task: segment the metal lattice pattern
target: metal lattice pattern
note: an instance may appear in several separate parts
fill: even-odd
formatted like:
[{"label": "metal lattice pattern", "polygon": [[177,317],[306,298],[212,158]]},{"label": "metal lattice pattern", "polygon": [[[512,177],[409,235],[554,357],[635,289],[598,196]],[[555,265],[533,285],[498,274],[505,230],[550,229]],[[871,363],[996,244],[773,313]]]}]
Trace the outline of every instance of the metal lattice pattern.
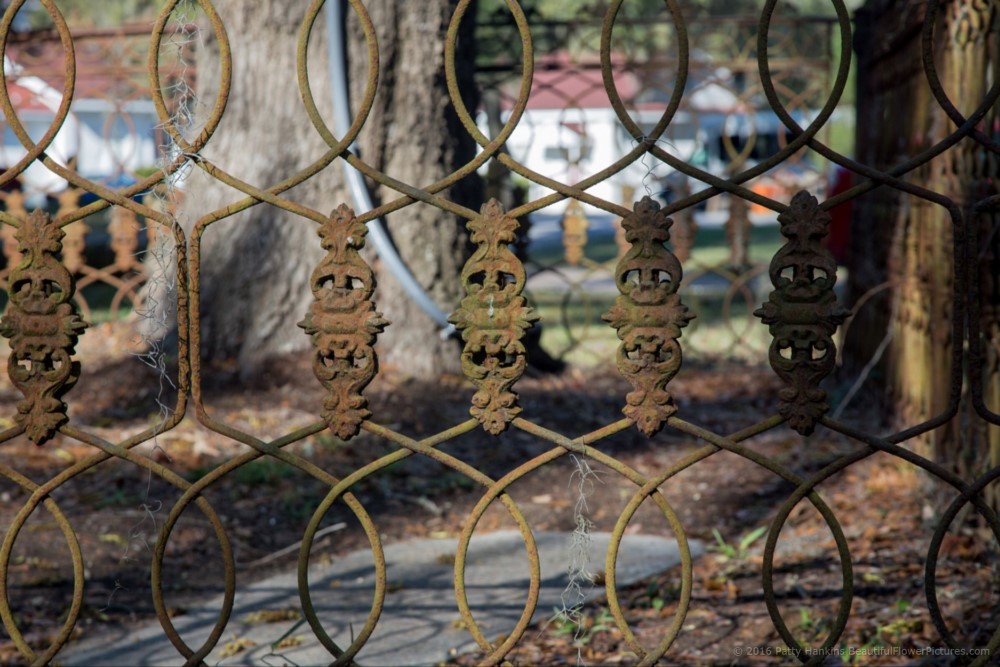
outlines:
[{"label": "metal lattice pattern", "polygon": [[[763,92],[791,139],[768,159],[720,178],[678,159],[658,143],[683,101],[690,47],[683,11],[674,0],[666,2],[678,42],[673,96],[652,128],[641,128],[630,115],[611,77],[612,35],[623,0],[612,1],[601,30],[601,64],[607,96],[636,146],[615,163],[575,183],[560,182],[533,171],[500,150],[524,113],[532,74],[532,45],[527,20],[517,0],[508,0],[524,46],[522,90],[505,128],[492,139],[479,130],[457,89],[453,38],[445,58],[451,100],[468,132],[483,148],[475,160],[435,184],[401,184],[346,151],[363,127],[378,85],[378,67],[371,64],[361,112],[345,137],[334,137],[316,107],[307,82],[307,44],[323,2],[312,2],[300,32],[298,80],[310,117],[330,148],[314,165],[269,188],[255,187],[199,157],[223,117],[231,76],[227,32],[209,0],[199,0],[221,48],[220,93],[203,131],[191,141],[172,123],[154,55],[147,71],[160,118],[178,150],[168,167],[120,191],[94,182],[45,156],[73,101],[74,48],[71,32],[51,0],[42,0],[56,24],[66,54],[67,84],[55,124],[38,142],[32,141],[18,120],[5,86],[0,97],[8,123],[28,153],[0,178],[6,184],[36,160],[98,201],[50,220],[40,215],[20,218],[9,209],[0,218],[20,238],[25,259],[10,275],[13,308],[4,321],[3,333],[15,341],[10,363],[26,399],[15,426],[0,434],[0,444],[25,434],[41,444],[56,430],[96,452],[40,485],[7,466],[0,473],[30,494],[6,534],[0,552],[0,566],[7,568],[14,543],[30,515],[43,504],[64,532],[74,567],[74,597],[61,632],[47,650],[37,654],[26,642],[10,609],[6,577],[0,578],[0,616],[24,657],[37,665],[51,662],[70,636],[82,610],[84,563],[75,529],[49,495],[62,484],[113,458],[128,462],[177,487],[182,494],[162,526],[153,556],[153,601],[163,629],[187,664],[199,664],[215,648],[229,623],[236,586],[234,554],[218,511],[200,494],[218,480],[260,457],[273,457],[324,483],[330,490],[316,508],[304,536],[298,567],[301,601],[308,624],[339,665],[349,663],[374,631],[386,593],[385,560],[377,526],[350,490],[361,481],[410,456],[429,457],[482,486],[482,498],[464,524],[455,561],[456,596],[463,619],[490,664],[500,663],[525,631],[537,603],[540,572],[531,526],[506,491],[514,482],[571,453],[601,463],[635,484],[634,494],[618,520],[607,556],[606,592],[614,621],[643,665],[659,661],[682,630],[692,591],[692,560],[683,526],[659,489],[684,470],[724,450],[747,459],[796,486],[770,528],[764,551],[763,581],[770,618],[790,649],[803,650],[778,609],[772,579],[777,538],[792,509],[806,500],[823,516],[836,542],[843,575],[839,615],[820,651],[836,646],[851,611],[853,583],[851,554],[840,522],[815,488],[823,481],[879,451],[916,465],[953,487],[957,495],[934,530],[926,561],[926,593],[935,625],[949,647],[960,649],[936,605],[935,567],[944,534],[959,510],[970,502],[998,536],[1000,519],[978,494],[1000,475],[1000,467],[969,481],[902,446],[904,442],[947,422],[958,412],[963,366],[973,370],[970,387],[976,412],[986,422],[1000,425],[1000,416],[985,406],[980,370],[984,353],[975,273],[970,270],[979,219],[997,209],[997,194],[966,203],[908,181],[905,176],[961,142],[996,162],[1000,147],[981,125],[1000,99],[999,81],[967,116],[950,102],[934,66],[936,0],[927,1],[923,34],[924,72],[936,101],[955,125],[945,138],[900,164],[882,170],[853,161],[818,142],[817,135],[831,117],[848,80],[849,57],[842,57],[829,98],[810,125],[801,128],[785,107],[770,74],[768,36],[776,1],[768,1],[757,26],[757,61]],[[946,210],[953,234],[951,341],[950,400],[945,410],[903,430],[878,437],[829,416],[820,384],[835,356],[832,335],[846,314],[834,298],[835,266],[821,243],[830,208],[883,186]],[[314,340],[316,374],[331,393],[317,422],[267,442],[211,418],[202,405],[199,313],[202,235],[214,222],[264,202],[316,223],[328,254],[314,276],[315,304],[301,324]],[[68,270],[54,261],[62,233],[87,214],[113,206],[155,222],[176,241],[180,362],[178,404],[167,421],[114,444],[65,422],[58,397],[72,385],[72,348],[81,320],[68,309]],[[624,417],[575,439],[542,427],[518,406],[514,386],[524,367],[521,337],[535,317],[521,293],[524,269],[506,246],[515,238],[516,218],[568,197],[624,218],[630,250],[617,269],[621,298],[607,317],[623,341],[618,364],[633,385]],[[679,365],[688,312],[675,291],[682,275],[677,257],[662,249],[672,217],[720,193],[780,214],[787,243],[772,261],[773,294],[758,313],[773,333],[772,364],[786,384],[780,411],[734,433],[715,433],[687,420],[672,402],[667,382]],[[468,293],[452,317],[466,341],[462,367],[477,387],[470,418],[418,441],[382,424],[379,415],[369,415],[362,391],[377,369],[370,344],[385,324],[371,299],[370,270],[359,255],[365,222],[418,201],[466,217],[479,249],[463,273]],[[308,575],[310,549],[324,515],[337,502],[346,504],[365,528],[378,572],[372,611],[350,646],[338,646],[325,630],[312,605]],[[682,556],[680,606],[658,646],[641,645],[623,615],[616,588],[615,565],[621,540],[637,507],[647,498],[658,506],[677,538]],[[529,596],[519,622],[501,643],[491,643],[473,617],[465,593],[464,570],[469,543],[483,514],[498,501],[521,529],[530,566]],[[176,632],[164,600],[163,557],[179,517],[193,503],[213,526],[225,567],[225,602],[210,638],[202,646],[188,646]],[[190,400],[202,425],[252,448],[191,483],[139,451],[138,446],[180,423]],[[284,198],[288,189],[329,169],[340,158],[400,194],[398,199],[356,216],[345,207],[329,215]],[[169,214],[134,199],[187,165],[192,165],[245,194],[246,198],[204,215],[188,236]],[[821,203],[800,192],[789,202],[776,200],[745,185],[806,148],[856,173],[858,185]],[[824,428],[855,440],[857,448],[807,479],[741,443],[787,421],[802,433]],[[633,211],[587,190],[641,160],[661,161],[709,186],[659,209],[650,201],[639,201]],[[552,444],[550,449],[498,479],[490,478],[439,446],[482,426],[495,435],[512,428]],[[505,212],[493,201],[478,212],[448,201],[439,193],[492,159],[554,193]],[[706,443],[703,448],[653,477],[644,476],[602,449],[604,440],[636,426],[648,434],[667,427]],[[328,427],[347,438],[361,429],[398,447],[341,480],[286,447]],[[378,52],[376,34],[362,0],[351,0],[374,55]],[[156,55],[176,0],[166,4],[150,36]],[[843,3],[835,1],[842,44],[852,43],[851,23]],[[0,27],[0,47],[4,46],[20,0],[10,6]],[[451,23],[457,27],[469,3],[461,2]],[[985,648],[1000,649],[1000,629]]]}]

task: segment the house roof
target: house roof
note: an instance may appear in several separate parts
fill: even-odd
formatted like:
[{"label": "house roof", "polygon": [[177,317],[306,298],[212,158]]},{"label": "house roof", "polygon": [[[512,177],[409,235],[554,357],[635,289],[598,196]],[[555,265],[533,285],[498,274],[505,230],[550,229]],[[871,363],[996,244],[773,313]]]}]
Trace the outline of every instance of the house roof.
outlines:
[{"label": "house roof", "polygon": [[[589,109],[605,109],[611,107],[610,97],[606,91],[600,62],[593,58],[586,60],[574,60],[563,51],[539,59],[535,65],[531,89],[526,108],[530,110],[558,110],[570,108]],[[730,72],[724,68],[702,68],[690,71],[684,103],[684,108],[703,113],[730,113],[734,111],[744,111],[750,106],[724,83],[730,79]],[[662,110],[667,105],[672,81],[660,81],[662,76],[643,76],[642,67],[630,64],[621,56],[612,55],[611,64],[612,78],[619,97],[632,110]],[[520,82],[515,80],[505,86],[506,108],[512,107]]]},{"label": "house roof", "polygon": [[[604,85],[603,75],[598,63],[590,62],[574,62],[563,52],[541,60],[535,67],[527,109],[606,108],[610,106],[610,99]],[[623,100],[630,100],[640,91],[639,79],[634,73],[612,65],[612,74],[618,94]]]},{"label": "house roof", "polygon": [[[108,29],[73,29],[74,51],[77,72],[75,85],[74,100],[91,99],[111,99],[120,101],[149,98],[149,86],[146,68],[149,39],[149,25],[137,24]],[[16,64],[21,76],[37,76],[61,93],[65,83],[66,58],[58,33],[50,30],[27,34],[11,34],[6,47],[6,56]],[[177,63],[165,62],[161,68],[163,78],[182,74]],[[193,76],[193,64],[183,70],[184,76]]]}]

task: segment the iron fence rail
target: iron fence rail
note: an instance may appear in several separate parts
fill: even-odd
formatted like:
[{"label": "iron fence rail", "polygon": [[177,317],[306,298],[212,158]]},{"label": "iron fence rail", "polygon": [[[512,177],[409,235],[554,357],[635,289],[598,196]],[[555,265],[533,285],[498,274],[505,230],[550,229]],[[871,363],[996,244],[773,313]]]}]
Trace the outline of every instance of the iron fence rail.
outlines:
[{"label": "iron fence rail", "polygon": [[[1000,97],[998,80],[967,115],[954,106],[938,73],[934,51],[948,34],[949,7],[981,2],[922,2],[921,66],[935,103],[952,122],[946,135],[898,163],[874,166],[847,158],[816,138],[831,118],[849,81],[850,51],[842,50],[829,95],[805,128],[791,115],[775,80],[769,42],[776,2],[768,0],[756,22],[756,61],[761,93],[788,133],[788,141],[770,156],[717,175],[687,163],[658,143],[684,103],[692,50],[683,8],[672,0],[665,4],[675,38],[676,61],[671,94],[651,128],[637,124],[612,77],[614,31],[623,0],[611,1],[601,23],[600,70],[612,110],[635,144],[619,160],[576,182],[562,182],[538,172],[501,150],[524,115],[531,88],[533,60],[531,26],[517,0],[506,2],[523,45],[522,83],[504,128],[493,138],[484,135],[459,93],[455,71],[455,34],[470,2],[459,1],[452,20],[445,71],[454,108],[483,151],[471,162],[434,184],[401,184],[346,150],[362,130],[378,87],[377,34],[362,0],[350,0],[370,44],[369,75],[358,115],[349,131],[339,138],[330,131],[309,90],[307,47],[323,1],[312,2],[301,25],[297,74],[306,110],[330,149],[316,162],[273,186],[255,187],[199,155],[219,127],[230,90],[231,61],[224,23],[209,0],[197,0],[220,47],[220,87],[207,122],[198,136],[190,139],[173,123],[157,58],[176,0],[165,3],[150,34],[148,78],[160,121],[176,147],[163,169],[119,190],[93,181],[46,155],[74,100],[75,49],[72,32],[52,0],[43,0],[62,42],[67,76],[53,124],[37,142],[26,133],[4,82],[0,97],[7,123],[27,153],[0,176],[4,186],[37,161],[97,200],[73,211],[21,213],[9,206],[0,219],[14,234],[22,258],[8,276],[10,300],[1,329],[12,345],[7,373],[24,396],[11,427],[0,434],[0,444],[25,436],[42,446],[57,433],[90,447],[94,453],[39,484],[11,466],[0,466],[0,474],[28,494],[0,545],[0,618],[24,659],[38,665],[54,661],[80,618],[85,577],[79,538],[51,493],[77,476],[112,459],[128,462],[176,487],[181,494],[160,530],[152,558],[152,598],[160,624],[186,664],[201,664],[217,645],[230,620],[236,586],[234,553],[219,511],[201,494],[215,482],[262,456],[282,461],[330,488],[307,524],[298,562],[299,590],[305,619],[337,665],[351,662],[376,627],[386,593],[386,565],[378,528],[351,488],[394,463],[415,455],[431,458],[483,487],[481,499],[464,523],[455,560],[455,594],[464,622],[490,664],[500,663],[525,632],[538,601],[539,567],[531,526],[507,490],[520,479],[571,453],[597,461],[634,483],[635,491],[616,524],[607,556],[606,592],[613,620],[642,665],[660,661],[683,628],[692,595],[692,559],[684,528],[661,489],[677,474],[724,450],[761,466],[795,486],[767,533],[762,574],[767,608],[779,636],[806,662],[818,663],[837,644],[851,613],[853,582],[851,550],[838,518],[816,489],[820,483],[879,451],[920,467],[955,490],[954,499],[934,529],[927,555],[925,591],[934,623],[945,645],[961,648],[937,607],[935,569],[944,535],[960,509],[970,503],[999,538],[1000,521],[982,491],[1000,475],[998,466],[970,480],[903,445],[953,419],[960,408],[964,368],[969,367],[975,416],[998,426],[1000,417],[983,398],[984,329],[974,261],[978,224],[998,203],[996,192],[965,202],[907,176],[961,144],[996,162],[997,140],[983,124]],[[950,334],[947,402],[920,422],[881,436],[832,418],[821,383],[834,367],[836,329],[847,314],[833,291],[838,269],[823,243],[832,207],[880,188],[936,206],[944,221],[930,231],[950,237]],[[301,324],[313,341],[316,376],[329,392],[322,414],[311,424],[269,441],[211,418],[201,394],[206,374],[200,355],[201,236],[210,225],[263,202],[317,224],[327,255],[314,274],[316,300]],[[71,298],[74,288],[67,262],[67,239],[74,223],[109,206],[143,217],[176,242],[179,347],[178,400],[166,421],[112,443],[71,423],[62,400],[79,373],[73,350],[84,325]],[[517,218],[569,198],[623,218],[627,250],[614,266],[617,302],[604,316],[620,338],[617,364],[634,389],[624,399],[624,416],[576,439],[543,427],[518,402],[515,386],[525,367],[524,332],[536,317],[524,294],[525,266],[507,247],[517,235]],[[683,265],[666,246],[671,218],[720,194],[777,213],[785,241],[768,268],[773,290],[756,314],[771,330],[770,363],[783,382],[778,411],[734,433],[717,433],[686,420],[670,393],[669,380],[680,365],[688,313],[679,292]],[[395,430],[370,414],[362,391],[375,374],[373,342],[385,323],[371,298],[371,270],[357,251],[364,244],[365,222],[420,201],[467,219],[477,249],[461,275],[468,294],[451,315],[465,342],[462,366],[474,386],[469,419],[417,440]],[[811,502],[825,520],[836,543],[843,580],[838,614],[823,644],[808,655],[778,609],[773,582],[775,552],[782,526],[801,501]],[[680,544],[682,583],[677,611],[656,647],[641,643],[626,621],[616,589],[615,564],[622,538],[637,507],[648,498],[660,509]],[[341,501],[354,513],[368,537],[377,573],[372,612],[349,646],[340,646],[328,635],[310,600],[309,565],[312,542],[327,511]],[[12,550],[27,520],[43,505],[63,531],[73,565],[73,594],[62,628],[50,645],[39,651],[26,642],[11,607],[8,572]],[[469,542],[486,510],[496,502],[504,506],[523,534],[531,574],[522,618],[502,641],[491,642],[477,623],[465,595],[464,569]],[[224,568],[224,603],[209,639],[191,647],[178,635],[164,599],[163,559],[177,521],[192,504],[200,508],[216,535]],[[176,426],[190,407],[202,425],[250,448],[191,483],[138,447]],[[356,213],[343,206],[331,215],[286,198],[288,189],[329,169],[339,158],[400,195],[373,210]],[[189,235],[169,213],[135,199],[190,165],[244,193],[245,198],[203,216]],[[790,160],[805,148],[856,174],[855,186],[823,201],[801,191],[787,201],[747,187],[751,180]],[[824,429],[850,438],[858,447],[807,477],[743,444],[747,439],[786,423],[802,434]],[[519,430],[552,446],[495,480],[440,447],[480,427],[493,434]],[[661,162],[707,186],[661,206],[650,198],[624,204],[594,195],[591,188],[642,160]],[[493,200],[478,211],[450,202],[440,192],[492,160],[552,192],[506,210]],[[666,427],[705,443],[701,449],[652,476],[642,474],[600,448],[609,437],[635,426],[651,437]],[[399,447],[340,479],[287,446],[329,428],[345,439],[362,430]],[[852,44],[852,25],[845,5],[834,1],[840,44]],[[26,1],[15,0],[0,23],[0,50],[8,46],[13,18]],[[984,648],[993,653],[1000,645],[999,629]]]}]

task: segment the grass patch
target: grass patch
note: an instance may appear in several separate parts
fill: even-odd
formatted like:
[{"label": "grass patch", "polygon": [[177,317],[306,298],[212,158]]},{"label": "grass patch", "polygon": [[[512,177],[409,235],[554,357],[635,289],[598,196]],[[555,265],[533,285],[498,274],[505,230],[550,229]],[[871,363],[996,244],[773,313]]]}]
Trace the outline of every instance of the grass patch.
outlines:
[{"label": "grass patch", "polygon": [[[696,234],[690,258],[684,267],[686,271],[692,270],[687,266],[714,266],[726,263],[729,259],[730,254],[725,227],[700,227]],[[751,262],[768,261],[785,242],[777,224],[751,226],[748,252]],[[617,258],[619,251],[612,228],[607,225],[589,230],[587,243],[584,250],[585,257],[593,263],[605,263]],[[560,238],[534,240],[528,247],[528,260],[541,266],[552,267],[564,265],[565,249]],[[674,251],[673,243],[668,243],[667,247]]]}]

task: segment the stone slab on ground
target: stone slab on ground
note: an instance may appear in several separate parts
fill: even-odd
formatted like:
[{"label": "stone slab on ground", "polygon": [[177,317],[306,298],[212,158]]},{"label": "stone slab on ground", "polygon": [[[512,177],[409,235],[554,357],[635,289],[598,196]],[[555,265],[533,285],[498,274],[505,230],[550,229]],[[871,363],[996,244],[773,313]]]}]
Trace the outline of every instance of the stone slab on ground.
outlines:
[{"label": "stone slab on ground", "polygon": [[[477,649],[469,631],[463,627],[454,594],[453,571],[456,538],[407,541],[384,547],[388,588],[380,621],[355,660],[365,666],[435,665],[457,654]],[[333,660],[304,620],[251,624],[243,620],[250,612],[301,608],[295,572],[290,572],[238,589],[233,612],[224,636],[206,660],[208,665],[327,665]],[[512,631],[523,612],[529,586],[528,563],[524,541],[518,531],[502,531],[473,537],[467,557],[466,587],[470,608],[484,635],[491,641]],[[371,552],[364,549],[310,568],[310,590],[314,609],[332,639],[343,649],[362,631],[371,610],[376,573]],[[138,628],[124,628],[88,638],[65,648],[56,659],[64,666],[175,666],[183,660],[157,623]],[[553,615],[554,608],[561,606],[574,551],[572,534],[548,532],[535,535],[541,566],[541,586],[534,621]],[[616,571],[619,588],[678,565],[680,561],[676,540],[650,535],[627,535],[621,544]],[[197,648],[209,637],[223,600],[218,596],[172,620],[189,647]],[[602,571],[610,536],[606,533],[592,534],[587,564],[590,571]],[[254,643],[232,657],[220,658],[226,644],[235,639]],[[278,650],[271,647],[285,636],[301,643]],[[588,590],[589,598],[600,596],[605,589],[599,586]],[[701,554],[701,544],[691,542],[692,555]]]}]

